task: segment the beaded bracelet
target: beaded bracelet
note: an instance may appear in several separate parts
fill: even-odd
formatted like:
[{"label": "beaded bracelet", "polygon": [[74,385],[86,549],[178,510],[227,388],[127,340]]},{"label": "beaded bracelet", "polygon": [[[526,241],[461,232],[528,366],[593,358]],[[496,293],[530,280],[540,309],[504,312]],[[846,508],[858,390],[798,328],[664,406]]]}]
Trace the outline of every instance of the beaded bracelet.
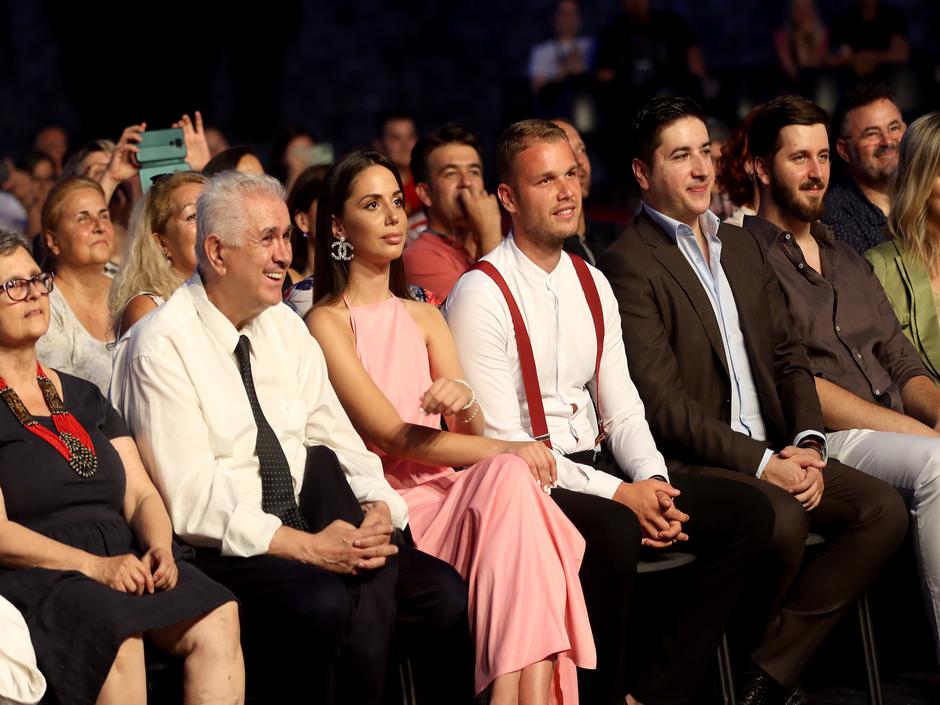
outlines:
[{"label": "beaded bracelet", "polygon": [[471,408],[476,402],[476,396],[474,391],[467,381],[461,379],[452,380],[466,387],[471,393],[471,399],[463,406],[458,410],[462,412],[467,410]]},{"label": "beaded bracelet", "polygon": [[476,408],[471,415],[465,419],[461,419],[461,423],[470,423],[475,418],[478,413],[480,408],[477,402],[475,393],[471,386],[465,380],[459,379],[455,379],[454,381],[463,385],[471,392],[471,398],[466,405],[465,405],[458,411],[463,412],[468,410],[476,404]]}]

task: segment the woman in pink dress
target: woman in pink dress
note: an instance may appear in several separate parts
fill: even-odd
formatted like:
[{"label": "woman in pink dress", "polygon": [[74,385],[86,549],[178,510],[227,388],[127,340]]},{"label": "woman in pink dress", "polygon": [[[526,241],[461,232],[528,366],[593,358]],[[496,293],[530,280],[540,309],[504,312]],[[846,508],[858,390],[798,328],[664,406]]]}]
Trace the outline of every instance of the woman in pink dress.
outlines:
[{"label": "woman in pink dress", "polygon": [[[373,450],[382,456],[386,477],[408,502],[410,531],[417,547],[452,564],[469,583],[469,616],[475,641],[477,693],[490,686],[490,705],[516,704],[577,703],[576,667],[593,668],[597,658],[578,575],[585,541],[548,495],[555,479],[554,457],[542,443],[510,442],[483,437],[483,414],[462,374],[455,345],[442,315],[434,306],[409,299],[401,261],[407,227],[401,178],[393,164],[376,152],[354,152],[333,165],[322,186],[317,217],[317,232],[333,236],[318,238],[314,279],[316,305],[305,319],[325,354],[331,382],[354,425]],[[441,431],[442,414],[450,431]]]}]

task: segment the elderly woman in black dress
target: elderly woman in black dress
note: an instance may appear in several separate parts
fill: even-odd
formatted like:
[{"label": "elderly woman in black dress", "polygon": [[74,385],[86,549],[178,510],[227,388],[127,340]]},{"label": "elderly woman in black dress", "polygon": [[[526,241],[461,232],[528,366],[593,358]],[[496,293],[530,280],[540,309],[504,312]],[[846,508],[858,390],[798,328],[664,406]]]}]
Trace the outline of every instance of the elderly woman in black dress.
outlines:
[{"label": "elderly woman in black dress", "polygon": [[120,417],[92,383],[40,366],[34,344],[49,325],[48,294],[54,284],[50,275],[41,272],[29,251],[29,243],[17,234],[0,230],[0,593],[24,614],[43,674],[55,699],[62,704],[136,705],[147,702],[142,637],[168,652],[184,657],[184,703],[238,704],[244,700],[244,674],[238,629],[237,607],[232,594],[174,556],[170,520]]}]

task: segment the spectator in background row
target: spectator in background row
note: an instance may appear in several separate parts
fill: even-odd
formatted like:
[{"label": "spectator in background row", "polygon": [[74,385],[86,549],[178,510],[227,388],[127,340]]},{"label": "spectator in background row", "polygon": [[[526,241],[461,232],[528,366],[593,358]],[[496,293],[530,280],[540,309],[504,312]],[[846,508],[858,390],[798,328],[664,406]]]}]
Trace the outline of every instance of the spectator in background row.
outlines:
[{"label": "spectator in background row", "polygon": [[203,173],[207,176],[212,176],[225,171],[236,171],[261,175],[265,173],[262,165],[253,148],[247,145],[238,145],[222,151],[212,157],[203,169]]},{"label": "spectator in background row", "polygon": [[734,206],[728,194],[720,180],[721,166],[722,168],[721,158],[730,136],[729,129],[725,123],[714,117],[707,117],[706,124],[711,142],[710,158],[711,158],[716,177],[712,184],[711,199],[709,209],[722,220],[726,220],[734,212]]},{"label": "spectator in background row", "polygon": [[[544,114],[593,115],[593,80],[592,73],[596,43],[594,37],[579,36],[580,24],[580,3],[576,0],[557,0],[552,18],[553,38],[535,45],[530,52],[528,74],[531,89],[535,99],[536,111]],[[589,113],[583,113],[586,107]]]},{"label": "spectator in background row", "polygon": [[116,145],[112,140],[104,139],[96,139],[88,142],[71,154],[65,162],[61,171],[61,178],[80,177],[96,180],[100,179],[106,169]]},{"label": "spectator in background row", "polygon": [[390,158],[399,171],[403,181],[407,215],[411,215],[422,210],[423,205],[416,191],[414,177],[411,169],[412,151],[417,141],[417,132],[415,120],[411,115],[403,111],[388,111],[378,117],[376,136],[373,142],[373,148]]},{"label": "spectator in background row", "polygon": [[732,213],[723,221],[742,227],[744,215],[756,215],[759,207],[759,192],[757,188],[753,162],[748,145],[748,133],[752,122],[762,106],[756,106],[745,118],[736,130],[730,135],[723,148],[719,163],[719,168],[716,173],[717,179],[735,207]]},{"label": "spectator in background row", "polygon": [[128,250],[126,260],[120,272],[116,275],[109,294],[108,304],[115,341],[140,319],[165,301],[195,271],[195,218],[197,201],[207,181],[207,177],[195,171],[182,171],[162,176],[155,180],[147,195],[138,202],[132,215],[128,233]]},{"label": "spectator in background row", "polygon": [[63,171],[63,161],[69,149],[69,138],[64,128],[58,125],[53,124],[43,128],[37,133],[33,143],[33,149],[46,153],[54,160],[57,175]]},{"label": "spectator in background row", "polygon": [[222,130],[215,126],[209,126],[205,128],[205,136],[207,141],[207,145],[209,149],[210,159],[231,146]]},{"label": "spectator in background row", "polygon": [[289,192],[294,182],[300,173],[311,164],[310,150],[316,144],[313,134],[303,126],[293,125],[282,129],[275,135],[270,153],[272,157],[269,161],[269,173],[283,183]]},{"label": "spectator in background row", "polygon": [[887,68],[907,63],[910,57],[910,48],[907,36],[907,25],[905,17],[899,8],[884,4],[878,0],[857,0],[856,5],[833,22],[832,35],[833,54],[830,60],[833,65],[849,67],[858,76],[866,76]]},{"label": "spectator in background row", "polygon": [[820,70],[826,66],[829,47],[829,35],[827,27],[821,20],[814,0],[790,0],[783,24],[774,34],[774,45],[779,66],[785,78],[785,84],[798,92],[813,95]]},{"label": "spectator in background row", "polygon": [[485,192],[483,177],[483,162],[478,138],[464,127],[452,123],[419,140],[412,153],[412,167],[417,191],[428,215],[428,227],[404,252],[403,259],[407,282],[429,290],[442,299],[446,298],[457,279],[479,259],[498,245],[503,237],[501,214],[496,196]]},{"label": "spectator in background row", "polygon": [[111,258],[114,245],[114,231],[103,190],[97,182],[79,177],[70,177],[57,184],[50,193],[42,213],[42,236],[52,257],[52,269],[56,276],[55,287],[49,296],[50,312],[49,330],[37,342],[36,348],[41,362],[48,366],[94,383],[103,394],[107,394],[111,375],[111,353],[107,345],[112,339],[108,297],[112,280],[103,272],[104,266]]},{"label": "spectator in background row", "polygon": [[887,230],[891,240],[866,253],[902,326],[902,330],[914,346],[936,383],[940,385],[940,177],[940,112],[934,112],[913,121],[901,142],[897,177],[891,193],[892,203]]},{"label": "spectator in background row", "polygon": [[[24,169],[34,180],[36,191],[36,200],[39,212],[51,189],[57,181],[57,170],[54,158],[44,152],[33,150],[25,158],[23,164]],[[32,233],[39,233],[37,228]]]},{"label": "spectator in background row", "polygon": [[580,24],[580,5],[578,0],[558,0],[553,16],[554,38],[535,45],[530,52],[528,74],[533,93],[537,93],[549,84],[562,82],[570,78],[585,76],[591,67],[595,45],[594,37],[579,36]]},{"label": "spectator in background row", "polygon": [[[582,257],[592,264],[596,265],[596,259],[615,241],[622,231],[623,227],[615,223],[595,220],[588,217],[586,208],[582,206],[576,232],[565,240],[563,246],[565,251]],[[582,199],[586,199],[590,193],[592,182],[592,167],[585,143],[577,129],[567,120],[557,118],[550,121],[564,131],[575,157],[578,168]]]},{"label": "spectator in background row", "polygon": [[862,82],[845,93],[841,98],[833,116],[830,138],[844,166],[826,197],[822,221],[833,228],[837,238],[846,242],[861,254],[884,241],[887,218],[891,206],[889,192],[898,164],[898,150],[906,125],[889,88],[881,83]]},{"label": "spectator in background row", "polygon": [[284,294],[285,303],[303,318],[313,305],[313,276],[316,254],[316,217],[320,190],[329,167],[323,165],[308,167],[296,180],[287,198],[287,205],[291,220],[292,261],[288,274],[293,284]]},{"label": "spectator in background row", "polygon": [[29,203],[32,199],[34,185],[29,175],[25,171],[16,168],[11,159],[7,158],[0,163],[0,168],[4,173],[0,187],[0,224],[18,233],[26,234],[29,226],[29,213],[24,203]]},{"label": "spectator in background row", "polygon": [[39,233],[42,207],[49,192],[56,180],[56,168],[54,160],[45,153],[34,150],[26,155],[19,169],[13,167],[11,162],[7,162],[7,167],[11,174],[10,185],[10,192],[25,210],[26,215],[25,228],[16,230],[31,237]]},{"label": "spectator in background row", "polygon": [[706,71],[703,55],[694,33],[685,21],[672,12],[651,9],[649,0],[622,0],[623,13],[599,36],[596,65],[598,79],[605,82],[616,81],[625,89],[640,94],[632,96],[632,102],[641,102],[662,88],[667,87],[673,90],[701,94]]}]

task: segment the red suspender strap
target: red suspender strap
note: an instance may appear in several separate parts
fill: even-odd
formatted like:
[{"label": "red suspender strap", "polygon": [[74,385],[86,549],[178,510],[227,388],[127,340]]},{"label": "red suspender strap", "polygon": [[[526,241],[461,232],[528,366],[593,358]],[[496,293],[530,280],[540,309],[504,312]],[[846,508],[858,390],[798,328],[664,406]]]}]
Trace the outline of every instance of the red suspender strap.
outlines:
[{"label": "red suspender strap", "polygon": [[534,439],[543,442],[550,450],[552,446],[548,431],[531,343],[520,311],[506,282],[494,265],[486,261],[478,261],[471,269],[479,270],[491,278],[499,288],[508,306],[513,325],[527,405]]},{"label": "red suspender strap", "polygon": [[[597,387],[599,397],[599,372],[604,343],[605,330],[601,303],[596,285],[585,261],[580,256],[568,254],[571,260],[578,277],[589,308],[591,313],[595,329],[597,348],[595,366],[595,383]],[[598,412],[600,405],[597,400]]]},{"label": "red suspender strap", "polygon": [[595,407],[598,426],[598,434],[595,444],[600,443],[606,436],[601,413],[599,378],[600,366],[604,345],[605,331],[602,307],[596,285],[585,261],[578,255],[569,255],[578,277],[594,323],[596,338],[595,381],[596,391]]}]

